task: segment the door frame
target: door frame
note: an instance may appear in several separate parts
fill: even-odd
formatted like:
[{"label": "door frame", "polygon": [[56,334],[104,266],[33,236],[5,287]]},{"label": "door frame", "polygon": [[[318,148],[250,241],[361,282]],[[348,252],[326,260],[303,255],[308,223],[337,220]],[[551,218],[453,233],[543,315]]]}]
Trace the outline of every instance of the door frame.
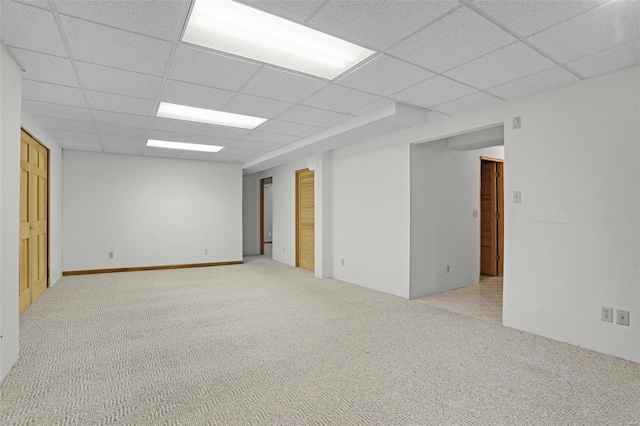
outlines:
[{"label": "door frame", "polygon": [[264,232],[265,228],[264,223],[265,214],[264,209],[264,196],[265,186],[270,179],[273,186],[273,177],[269,176],[261,179],[259,185],[260,189],[259,196],[259,205],[260,203],[259,212],[260,217],[259,220],[260,244],[260,255],[264,255],[264,250],[265,244],[272,244],[272,241],[265,241],[264,236]]},{"label": "door frame", "polygon": [[[478,194],[480,194],[482,189],[482,165],[483,161],[496,163],[498,166],[499,178],[497,179],[496,186],[497,210],[499,217],[497,224],[497,232],[498,236],[497,241],[497,252],[498,256],[497,265],[497,276],[503,277],[504,273],[504,164],[505,160],[486,156],[479,156],[479,183]],[[481,245],[482,231],[480,224],[478,230]],[[479,257],[480,267],[482,259],[480,249]],[[481,217],[481,213],[480,211],[479,217]]]},{"label": "door frame", "polygon": [[[46,150],[47,154],[46,177],[47,181],[46,188],[47,193],[46,196],[46,213],[47,217],[46,224],[46,256],[45,260],[46,264],[46,288],[51,288],[50,275],[50,223],[51,219],[50,212],[50,184],[51,186],[50,180],[51,150],[41,142],[31,133],[22,126],[20,130],[26,134]],[[20,199],[20,209],[21,207],[22,199]],[[20,282],[18,282],[18,286],[20,286]]]}]

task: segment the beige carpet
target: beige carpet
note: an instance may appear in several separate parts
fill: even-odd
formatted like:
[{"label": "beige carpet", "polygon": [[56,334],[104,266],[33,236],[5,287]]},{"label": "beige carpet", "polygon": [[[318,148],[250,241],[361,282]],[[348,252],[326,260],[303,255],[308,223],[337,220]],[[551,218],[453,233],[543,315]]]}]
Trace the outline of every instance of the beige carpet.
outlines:
[{"label": "beige carpet", "polygon": [[67,277],[37,300],[21,318],[21,359],[0,387],[0,424],[60,425],[64,424],[187,425],[308,425],[590,424],[627,425],[640,422],[640,365],[337,281],[316,279],[309,273],[255,257],[243,265],[212,268]]}]

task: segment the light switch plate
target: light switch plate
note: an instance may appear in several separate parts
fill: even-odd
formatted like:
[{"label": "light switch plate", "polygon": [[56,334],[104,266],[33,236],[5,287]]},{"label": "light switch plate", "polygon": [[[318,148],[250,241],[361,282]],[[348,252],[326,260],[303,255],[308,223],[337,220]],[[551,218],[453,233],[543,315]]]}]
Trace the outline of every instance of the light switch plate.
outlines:
[{"label": "light switch plate", "polygon": [[514,191],[513,194],[513,203],[521,203],[521,191]]},{"label": "light switch plate", "polygon": [[513,128],[514,130],[522,128],[521,127],[521,117],[519,116],[515,117],[513,117]]}]

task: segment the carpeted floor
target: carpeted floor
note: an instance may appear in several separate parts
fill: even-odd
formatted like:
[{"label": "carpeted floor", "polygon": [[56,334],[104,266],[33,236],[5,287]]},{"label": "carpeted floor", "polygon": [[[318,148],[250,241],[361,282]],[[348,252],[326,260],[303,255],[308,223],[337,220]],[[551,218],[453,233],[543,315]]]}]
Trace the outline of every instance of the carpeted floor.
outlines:
[{"label": "carpeted floor", "polygon": [[26,424],[229,425],[319,425],[582,424],[637,425],[640,420],[640,365],[425,305],[333,280],[318,280],[310,273],[261,258],[251,258],[243,265],[209,268],[67,277],[43,294],[21,318],[21,359],[0,387],[0,425]]}]

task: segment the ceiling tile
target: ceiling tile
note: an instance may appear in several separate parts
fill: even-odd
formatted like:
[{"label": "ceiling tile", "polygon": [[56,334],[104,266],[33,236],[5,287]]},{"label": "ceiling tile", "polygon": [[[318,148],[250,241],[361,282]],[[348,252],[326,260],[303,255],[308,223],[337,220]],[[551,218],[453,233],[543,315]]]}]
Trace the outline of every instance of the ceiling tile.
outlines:
[{"label": "ceiling tile", "polygon": [[213,161],[235,161],[244,159],[254,154],[259,150],[245,149],[229,147],[215,154],[212,158]]},{"label": "ceiling tile", "polygon": [[531,94],[548,90],[579,81],[579,79],[572,74],[561,67],[557,67],[504,84],[487,90],[487,91],[495,95],[508,100],[514,99]]},{"label": "ceiling tile", "polygon": [[240,2],[279,16],[300,22],[304,22],[325,0],[240,0]]},{"label": "ceiling tile", "polygon": [[65,139],[61,140],[55,140],[63,149],[68,150],[91,151],[94,152],[103,152],[103,146],[98,142],[92,142],[84,141],[68,140]]},{"label": "ceiling tile", "polygon": [[82,61],[153,75],[162,76],[168,63],[172,45],[168,42],[112,28],[78,19],[65,16],[59,16],[75,59]]},{"label": "ceiling tile", "polygon": [[197,136],[193,143],[203,144],[208,145],[213,145],[227,147],[233,144],[235,140],[205,136],[199,135],[201,136]]},{"label": "ceiling tile", "polygon": [[267,67],[263,67],[242,90],[242,92],[260,96],[294,103],[298,103],[327,85],[325,81]]},{"label": "ceiling tile", "polygon": [[567,62],[640,38],[640,2],[636,0],[617,0],[592,10],[540,33],[527,40],[560,62]]},{"label": "ceiling tile", "polygon": [[161,78],[144,74],[113,68],[82,62],[76,62],[79,75],[86,89],[117,94],[155,100],[158,96],[162,82]]},{"label": "ceiling tile", "polygon": [[528,36],[572,17],[603,3],[608,0],[573,0],[551,1],[547,0],[541,1],[505,1],[484,0],[471,3],[513,31],[521,36]]},{"label": "ceiling tile", "polygon": [[556,66],[556,64],[523,43],[518,42],[460,66],[445,73],[446,76],[480,89],[491,87],[529,75]]},{"label": "ceiling tile", "polygon": [[85,92],[88,98],[89,103],[92,109],[110,111],[145,116],[153,115],[155,113],[156,101],[106,93],[86,90]]},{"label": "ceiling tile", "polygon": [[456,99],[470,94],[477,91],[467,86],[453,81],[444,77],[438,76],[391,96],[393,98],[399,101],[426,108]]},{"label": "ceiling tile", "polygon": [[328,121],[343,117],[343,114],[325,110],[298,105],[278,116],[279,120],[316,126]]},{"label": "ceiling tile", "polygon": [[106,135],[101,135],[101,139],[106,149],[106,145],[113,146],[119,146],[123,148],[137,149],[141,151],[144,146],[145,146],[146,142],[146,138],[133,138],[120,136]]},{"label": "ceiling tile", "polygon": [[148,156],[164,157],[171,158],[175,158],[182,152],[181,150],[162,148],[145,146],[141,155]]},{"label": "ceiling tile", "polygon": [[84,98],[80,89],[71,87],[51,84],[29,80],[23,80],[22,89],[22,98],[26,100],[31,100],[75,106],[84,107],[86,106]]},{"label": "ceiling tile", "polygon": [[501,100],[485,93],[478,92],[478,93],[473,94],[435,107],[436,111],[444,113],[453,116],[491,106],[501,102]]},{"label": "ceiling tile", "polygon": [[247,82],[260,66],[256,64],[183,45],[179,45],[176,50],[168,76],[173,79],[188,82],[235,91]]},{"label": "ceiling tile", "polygon": [[252,141],[244,140],[240,140],[242,141],[238,141],[233,144],[233,148],[239,148],[257,150],[263,150],[268,149],[274,146],[274,144],[272,144],[261,142]]},{"label": "ceiling tile", "polygon": [[387,96],[414,84],[431,77],[435,74],[400,60],[384,55],[382,55],[351,72],[347,75],[337,80],[337,84],[360,90],[382,96]]},{"label": "ceiling tile", "polygon": [[197,140],[197,135],[185,133],[171,132],[156,130],[150,130],[148,134],[148,138],[151,139],[179,142],[194,143],[199,143]]},{"label": "ceiling tile", "polygon": [[147,133],[147,129],[134,127],[129,127],[122,125],[96,124],[101,137],[103,135],[123,136],[133,138],[145,138]]},{"label": "ceiling tile", "polygon": [[369,94],[351,89],[335,85],[331,85],[312,96],[302,103],[306,105],[323,109],[345,113],[348,113],[356,109],[373,102],[379,99],[379,97]]},{"label": "ceiling tile", "polygon": [[20,3],[21,3],[40,8],[49,10],[50,9],[50,5],[48,0],[15,0]]},{"label": "ceiling tile", "polygon": [[72,120],[89,122],[91,121],[91,117],[87,108],[83,108],[35,101],[25,100],[22,104],[26,111],[35,116],[40,116],[65,119]]},{"label": "ceiling tile", "polygon": [[266,118],[273,118],[279,115],[291,107],[294,104],[243,94],[238,94],[225,106],[224,111],[251,116]]},{"label": "ceiling tile", "polygon": [[172,80],[166,80],[161,97],[161,101],[207,109],[221,110],[235,94],[235,92],[213,88]]},{"label": "ceiling tile", "polygon": [[42,126],[46,129],[55,129],[72,131],[88,133],[95,132],[96,128],[92,122],[80,121],[67,120],[63,119],[39,116],[32,117]]},{"label": "ceiling tile", "polygon": [[603,74],[629,67],[640,63],[640,39],[635,41],[603,51],[599,53],[576,60],[567,64],[570,68],[576,71],[585,77],[590,78]]},{"label": "ceiling tile", "polygon": [[130,146],[115,144],[103,143],[104,152],[107,153],[117,154],[134,155],[140,155],[145,147]]},{"label": "ceiling tile", "polygon": [[[302,132],[309,129],[312,126],[302,125],[303,124],[285,122],[281,121],[272,120],[259,127],[260,132],[264,132],[273,133],[287,135],[297,135]],[[246,136],[244,139],[248,139]]]},{"label": "ceiling tile", "polygon": [[182,12],[185,2],[181,0],[163,1],[158,0],[147,1],[64,1],[57,0],[56,5],[59,13],[68,15],[146,35],[172,41],[176,38],[180,23]]},{"label": "ceiling tile", "polygon": [[13,48],[10,49],[25,70],[22,75],[23,79],[33,80],[75,87],[79,87],[74,70],[69,59]]},{"label": "ceiling tile", "polygon": [[5,0],[1,2],[1,18],[0,22],[1,34],[3,40],[6,45],[42,52],[54,55],[66,57],[67,51],[52,13],[49,11]]},{"label": "ceiling tile", "polygon": [[92,113],[96,123],[120,126],[141,128],[146,130],[151,123],[152,117],[142,116],[105,111],[94,110]]},{"label": "ceiling tile", "polygon": [[207,152],[191,151],[185,150],[180,153],[176,158],[181,159],[194,160],[198,160],[205,161],[211,158],[214,154],[215,153]]},{"label": "ceiling tile", "polygon": [[255,131],[254,131],[243,137],[243,140],[248,140],[269,143],[283,145],[293,142],[296,138],[293,136]]},{"label": "ceiling tile", "polygon": [[329,1],[310,22],[311,26],[325,32],[374,50],[385,50],[402,39],[460,4],[456,0],[445,1]]},{"label": "ceiling tile", "polygon": [[305,138],[313,135],[327,129],[323,127],[314,127],[312,128],[307,130],[303,132],[298,135],[299,138]]},{"label": "ceiling tile", "polygon": [[95,132],[89,133],[53,129],[48,131],[48,132],[56,141],[71,140],[86,142],[99,142],[100,140]]},{"label": "ceiling tile", "polygon": [[187,121],[155,117],[151,128],[155,130],[182,133],[198,135],[207,127],[205,124]]},{"label": "ceiling tile", "polygon": [[223,126],[209,125],[205,125],[205,127],[199,135],[227,139],[238,139],[243,137],[251,132],[251,130]]},{"label": "ceiling tile", "polygon": [[433,71],[441,72],[483,55],[508,44],[516,40],[513,36],[471,10],[464,7],[445,17],[439,21],[407,39],[388,52],[391,55],[425,67]]}]

